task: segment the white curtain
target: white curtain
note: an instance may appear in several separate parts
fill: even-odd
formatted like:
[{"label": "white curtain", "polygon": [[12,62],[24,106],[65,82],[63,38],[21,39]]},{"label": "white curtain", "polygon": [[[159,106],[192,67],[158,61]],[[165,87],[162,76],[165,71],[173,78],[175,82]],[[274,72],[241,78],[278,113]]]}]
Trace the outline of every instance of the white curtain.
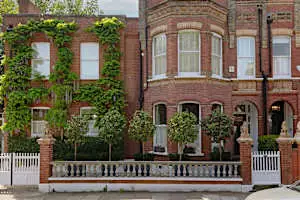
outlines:
[{"label": "white curtain", "polygon": [[213,37],[212,35],[212,55],[211,60],[212,70],[212,74],[215,75],[219,76],[221,75],[222,61],[222,41],[220,37],[214,35]]},{"label": "white curtain", "polygon": [[274,72],[273,70],[274,77],[290,77],[291,64],[290,63],[290,53],[291,49],[290,42],[290,38],[288,37],[274,37],[273,40],[273,66]]},{"label": "white curtain", "polygon": [[237,48],[238,52],[237,51],[238,57],[238,78],[255,78],[255,39],[251,37],[241,37],[243,38],[238,38]]},{"label": "white curtain", "polygon": [[32,47],[34,51],[33,56],[33,58],[31,62],[32,66],[32,74],[37,73],[39,73],[47,77],[50,75],[50,43],[44,42],[35,42],[37,43],[32,43]]},{"label": "white curtain", "polygon": [[80,78],[83,79],[90,79],[94,80],[95,79],[99,79],[99,44],[97,43],[81,43],[80,54],[80,61],[81,59],[80,66],[81,64],[80,71]]},{"label": "white curtain", "polygon": [[165,147],[165,151],[167,147],[167,124],[166,119],[167,115],[166,111],[166,105],[162,104],[157,104],[159,105],[155,105],[154,113],[155,125],[155,132],[153,140],[154,142],[154,147],[156,146]]},{"label": "white curtain", "polygon": [[180,32],[179,35],[179,72],[200,72],[200,68],[199,70],[200,64],[200,36],[199,32],[195,31],[191,31],[189,32]]},{"label": "white curtain", "polygon": [[166,73],[166,64],[167,66],[166,57],[166,37],[163,33],[162,35],[159,35],[153,38],[153,75],[156,76],[161,75],[165,75]]}]

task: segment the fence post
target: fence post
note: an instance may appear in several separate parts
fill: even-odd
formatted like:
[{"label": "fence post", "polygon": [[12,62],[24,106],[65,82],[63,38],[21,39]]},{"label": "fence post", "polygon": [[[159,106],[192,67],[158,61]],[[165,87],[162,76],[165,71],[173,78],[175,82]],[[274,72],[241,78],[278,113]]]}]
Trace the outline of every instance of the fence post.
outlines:
[{"label": "fence post", "polygon": [[38,139],[38,143],[40,146],[40,179],[39,190],[42,192],[49,192],[48,179],[51,175],[52,170],[51,167],[51,163],[53,159],[53,145],[55,141],[55,139],[50,134],[46,134],[43,138]]},{"label": "fence post", "polygon": [[293,138],[291,138],[288,132],[286,123],[284,120],[281,127],[281,132],[279,138],[276,140],[279,146],[280,155],[281,175],[281,180],[282,184],[290,184],[293,182],[292,171],[292,150]]},{"label": "fence post", "polygon": [[242,126],[241,135],[237,140],[237,141],[240,145],[240,161],[242,162],[241,169],[241,175],[243,179],[243,185],[252,185],[252,179],[251,156],[253,140],[250,136],[248,132],[248,126],[246,122],[244,122]]},{"label": "fence post", "polygon": [[297,144],[297,159],[295,160],[292,161],[297,163],[298,174],[297,172],[297,175],[296,180],[300,180],[300,120],[297,124],[297,129],[296,133],[294,137],[294,140]]}]

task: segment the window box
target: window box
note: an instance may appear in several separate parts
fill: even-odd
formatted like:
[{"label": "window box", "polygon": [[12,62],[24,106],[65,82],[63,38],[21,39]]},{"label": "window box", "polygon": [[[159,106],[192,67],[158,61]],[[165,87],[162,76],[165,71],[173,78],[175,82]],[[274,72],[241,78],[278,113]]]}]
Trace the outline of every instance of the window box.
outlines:
[{"label": "window box", "polygon": [[184,154],[195,154],[196,153],[196,149],[194,147],[190,147],[186,146],[183,151]]}]

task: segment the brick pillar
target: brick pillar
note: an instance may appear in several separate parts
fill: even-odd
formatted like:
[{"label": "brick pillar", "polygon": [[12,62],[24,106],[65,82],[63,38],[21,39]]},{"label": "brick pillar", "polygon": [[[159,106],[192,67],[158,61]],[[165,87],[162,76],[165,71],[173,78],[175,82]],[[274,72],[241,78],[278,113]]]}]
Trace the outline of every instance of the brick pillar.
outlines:
[{"label": "brick pillar", "polygon": [[240,160],[242,163],[241,170],[241,174],[243,181],[243,185],[251,185],[252,183],[252,179],[251,160],[251,155],[253,140],[250,136],[248,132],[248,126],[246,122],[245,121],[242,127],[241,135],[237,140],[240,146]]},{"label": "brick pillar", "polygon": [[8,141],[9,133],[4,133],[3,136],[3,141],[4,139],[3,145],[4,143],[3,152],[4,153],[8,153],[9,152],[8,145]]},{"label": "brick pillar", "polygon": [[278,139],[276,140],[279,146],[281,167],[281,180],[282,184],[290,184],[293,182],[292,171],[292,150],[293,138],[291,138],[287,130],[287,126],[285,120],[282,124],[282,127],[280,135]]},{"label": "brick pillar", "polygon": [[38,139],[38,143],[40,146],[40,184],[47,184],[48,182],[48,178],[51,177],[51,171],[52,173],[51,165],[50,165],[53,160],[53,145],[55,141],[55,139],[50,135],[51,136],[47,135],[46,136],[40,139]]},{"label": "brick pillar", "polygon": [[297,130],[295,135],[294,138],[295,143],[297,143],[297,159],[295,160],[293,160],[293,162],[297,162],[297,170],[298,170],[297,174],[298,176],[294,179],[296,180],[300,180],[300,122],[298,122],[297,126]]}]

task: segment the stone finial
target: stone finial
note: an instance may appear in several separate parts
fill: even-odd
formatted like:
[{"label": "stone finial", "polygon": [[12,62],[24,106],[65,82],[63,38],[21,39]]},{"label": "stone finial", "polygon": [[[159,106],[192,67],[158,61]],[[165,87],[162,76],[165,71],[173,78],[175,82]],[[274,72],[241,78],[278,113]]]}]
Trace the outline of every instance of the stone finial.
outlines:
[{"label": "stone finial", "polygon": [[45,135],[41,138],[37,140],[39,144],[45,143],[48,144],[52,144],[56,141],[55,140],[52,135],[51,132],[51,130],[47,122],[45,129]]},{"label": "stone finial", "polygon": [[300,120],[297,124],[297,128],[296,133],[294,137],[295,142],[298,144],[300,144]]},{"label": "stone finial", "polygon": [[250,137],[248,128],[248,124],[247,122],[243,122],[243,124],[241,128],[241,135],[237,140],[238,143],[248,143],[253,144],[253,139]]},{"label": "stone finial", "polygon": [[276,139],[277,143],[293,143],[293,138],[291,138],[288,132],[287,124],[286,121],[283,121],[281,127],[281,132],[279,138]]}]

